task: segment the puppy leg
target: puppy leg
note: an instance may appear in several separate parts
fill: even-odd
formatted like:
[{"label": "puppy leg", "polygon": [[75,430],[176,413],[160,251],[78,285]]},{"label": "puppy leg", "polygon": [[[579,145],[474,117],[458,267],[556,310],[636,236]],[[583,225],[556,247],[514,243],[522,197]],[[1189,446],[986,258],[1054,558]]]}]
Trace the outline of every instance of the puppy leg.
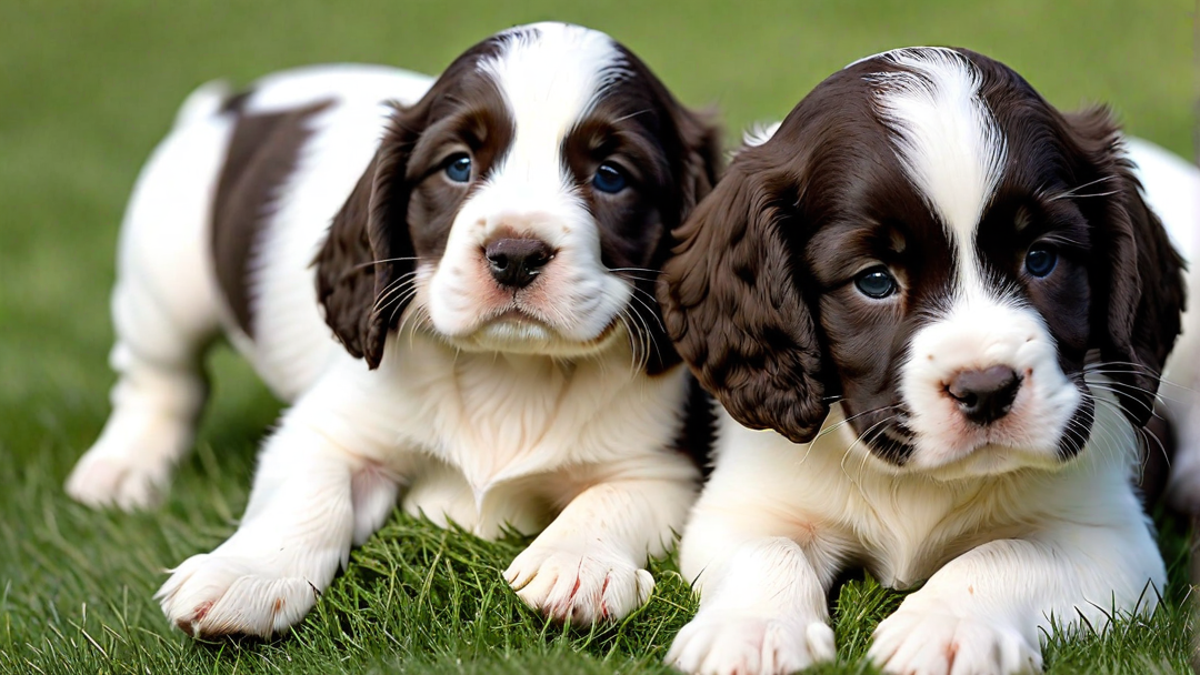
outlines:
[{"label": "puppy leg", "polygon": [[378,448],[347,420],[355,418],[330,410],[323,405],[299,405],[287,414],[279,430],[269,439],[261,455],[248,507],[238,530],[211,553],[193,556],[178,566],[156,595],[167,617],[184,631],[195,636],[242,634],[268,637],[300,621],[330,584],[339,566],[345,566],[352,543],[363,541],[381,523],[395,501],[397,486],[394,472],[364,457]]},{"label": "puppy leg", "polygon": [[[888,673],[927,673],[931,674],[990,673],[1002,674],[1040,672],[1042,665],[1038,630],[1051,630],[1051,615],[1062,625],[1076,625],[1082,616],[1099,631],[1108,621],[1107,613],[1114,605],[1119,612],[1153,612],[1158,596],[1149,583],[1162,590],[1166,575],[1162,561],[1145,524],[1136,520],[1120,528],[1064,523],[1034,538],[994,541],[974,549],[945,565],[917,592],[907,597],[895,614],[880,623],[868,655]],[[1137,515],[1136,503],[1129,504]]]},{"label": "puppy leg", "polygon": [[681,629],[667,656],[668,663],[688,673],[755,675],[784,675],[836,657],[833,633],[829,623],[826,594],[836,568],[836,556],[826,555],[814,539],[805,548],[789,537],[773,536],[762,528],[771,522],[762,509],[715,511],[702,504],[698,505],[681,543],[681,567],[702,594],[700,609],[695,618]]},{"label": "puppy leg", "polygon": [[[66,481],[65,489],[72,498],[93,507],[114,506],[125,510],[150,507],[162,497],[175,466],[192,446],[197,419],[206,398],[207,386],[196,357],[169,362],[147,359],[120,341],[111,355],[111,363],[120,376],[111,393],[113,409],[98,440],[79,460]],[[180,342],[181,347],[197,347]]]},{"label": "puppy leg", "polygon": [[159,146],[139,178],[123,223],[118,256],[118,279],[112,297],[112,310],[117,340],[109,361],[120,377],[111,394],[113,410],[98,440],[79,461],[66,482],[66,492],[75,499],[91,506],[114,505],[127,510],[152,505],[166,486],[174,466],[192,445],[195,425],[208,391],[202,371],[202,355],[219,330],[219,298],[209,268],[207,239],[211,185],[219,170],[227,132],[227,122],[213,119],[174,132]]},{"label": "puppy leg", "polygon": [[509,567],[503,575],[529,606],[558,621],[586,624],[605,619],[620,619],[647,602],[655,583],[646,568],[647,557],[661,555],[683,522],[696,491],[694,467],[684,466],[677,477],[654,479],[615,479],[594,485],[580,492],[561,513]]}]

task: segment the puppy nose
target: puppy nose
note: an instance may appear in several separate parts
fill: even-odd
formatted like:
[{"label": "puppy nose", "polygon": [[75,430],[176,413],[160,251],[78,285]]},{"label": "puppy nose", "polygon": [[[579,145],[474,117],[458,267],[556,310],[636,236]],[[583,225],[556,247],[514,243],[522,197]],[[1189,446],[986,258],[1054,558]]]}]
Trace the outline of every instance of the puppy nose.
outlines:
[{"label": "puppy nose", "polygon": [[523,288],[531,283],[553,256],[553,252],[547,244],[537,239],[523,238],[506,238],[493,241],[485,247],[485,255],[489,263],[492,276],[502,286],[514,288]]},{"label": "puppy nose", "polygon": [[957,403],[961,411],[969,420],[982,425],[988,424],[1004,416],[1009,412],[1022,381],[1014,370],[1006,366],[994,366],[983,370],[972,370],[962,371],[953,377],[947,387],[947,392]]}]

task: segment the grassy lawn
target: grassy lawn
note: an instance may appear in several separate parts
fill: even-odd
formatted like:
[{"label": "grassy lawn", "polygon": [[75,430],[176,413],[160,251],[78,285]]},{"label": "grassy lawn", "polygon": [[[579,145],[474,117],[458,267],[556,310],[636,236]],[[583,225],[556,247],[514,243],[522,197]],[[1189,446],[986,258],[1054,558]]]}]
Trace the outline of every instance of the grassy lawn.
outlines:
[{"label": "grassy lawn", "polygon": [[[1193,79],[1190,45],[1194,5],[1186,0],[1019,2],[701,2],[673,5],[633,2],[556,3],[532,0],[511,6],[497,0],[418,2],[364,0],[267,2],[0,0],[0,488],[0,673],[525,673],[669,672],[659,663],[672,637],[696,605],[668,560],[655,569],[660,584],[649,606],[619,625],[588,632],[547,626],[523,609],[498,574],[521,547],[519,540],[490,544],[398,516],[352,556],[351,566],[292,635],[269,643],[247,641],[194,642],[168,626],[150,595],[165,578],[162,569],[216,545],[232,532],[247,497],[255,447],[279,407],[228,349],[214,354],[215,394],[196,451],[182,466],[168,502],[153,514],[94,513],[65,499],[60,483],[102,426],[113,377],[105,365],[112,334],[107,307],[119,217],[140,164],[168,127],[179,102],[195,85],[221,75],[240,83],[281,67],[324,61],[376,61],[434,73],[467,46],[502,27],[552,17],[606,29],[643,57],[686,103],[718,106],[730,130],[782,115],[821,78],[857,57],[908,44],[957,44],[1006,60],[1063,108],[1102,100],[1112,104],[1131,131],[1190,157]],[[1148,622],[1122,622],[1104,635],[1049,636],[1048,671],[1056,673],[1184,672],[1191,627],[1181,604],[1188,591],[1183,526],[1164,518],[1161,538],[1172,576],[1164,609]],[[872,628],[899,598],[860,578],[834,592],[841,662],[821,672],[870,672],[859,661]]]}]

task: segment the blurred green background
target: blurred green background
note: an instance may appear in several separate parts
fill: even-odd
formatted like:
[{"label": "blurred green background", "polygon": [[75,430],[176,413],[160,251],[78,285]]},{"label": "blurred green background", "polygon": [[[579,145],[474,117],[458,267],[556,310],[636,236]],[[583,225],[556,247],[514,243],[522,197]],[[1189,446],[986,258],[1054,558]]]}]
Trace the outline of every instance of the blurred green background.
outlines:
[{"label": "blurred green background", "polygon": [[[606,31],[640,55],[686,104],[719,109],[733,142],[750,122],[780,118],[819,80],[852,60],[893,47],[920,44],[962,45],[1000,59],[1019,71],[1052,102],[1067,109],[1102,101],[1112,106],[1129,131],[1192,158],[1197,71],[1193,59],[1195,5],[1186,0],[924,1],[565,2],[306,0],[261,2],[0,0],[0,667],[17,671],[106,672],[239,668],[224,647],[200,649],[168,630],[149,597],[162,578],[158,571],[226,537],[245,500],[255,445],[278,408],[244,366],[223,350],[214,359],[217,398],[209,411],[196,454],[184,464],[169,503],[155,514],[96,514],[71,504],[61,494],[60,481],[103,424],[112,377],[105,364],[112,333],[107,309],[118,223],[140,164],[170,125],[179,102],[197,84],[222,76],[240,85],[270,71],[302,64],[336,61],[378,62],[435,74],[467,46],[504,27],[548,18],[576,22]],[[305,648],[303,640],[249,653],[266,662],[286,663]],[[640,644],[666,645],[671,634],[655,634]]]}]

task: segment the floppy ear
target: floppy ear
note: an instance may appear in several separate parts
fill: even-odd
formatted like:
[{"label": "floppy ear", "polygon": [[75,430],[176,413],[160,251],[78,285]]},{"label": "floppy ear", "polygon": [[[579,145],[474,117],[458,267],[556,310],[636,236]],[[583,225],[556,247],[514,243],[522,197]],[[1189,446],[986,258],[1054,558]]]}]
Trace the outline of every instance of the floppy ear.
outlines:
[{"label": "floppy ear", "polygon": [[[664,231],[650,262],[650,269],[661,270],[665,262],[671,255],[674,242],[670,232],[679,226],[693,211],[701,199],[708,195],[717,182],[721,169],[720,128],[709,121],[708,116],[696,113],[678,104],[674,104],[673,120],[679,144],[677,148],[668,148],[669,153],[678,159],[674,171],[676,183],[675,198],[669,209],[672,213],[664,213]],[[658,302],[650,303],[635,302],[631,309],[639,318],[639,323],[648,343],[644,348],[635,342],[635,349],[648,348],[651,353],[644,355],[646,373],[655,375],[679,364],[680,358],[665,328],[661,307]],[[637,289],[647,297],[655,298],[658,276],[654,278],[640,277],[634,282]]]},{"label": "floppy ear", "polygon": [[405,176],[408,154],[416,137],[399,109],[377,152],[344,205],[333,220],[327,237],[315,260],[318,299],[324,308],[326,322],[351,355],[365,359],[371,369],[378,367],[382,358],[387,335],[403,312],[411,295],[394,285],[412,277],[415,255],[406,220],[409,197]]},{"label": "floppy ear", "polygon": [[797,444],[811,441],[827,414],[821,373],[823,360],[815,322],[796,285],[791,267],[793,258],[781,228],[797,225],[781,211],[780,192],[769,187],[774,178],[747,166],[745,153],[680,229],[674,233],[679,245],[666,265],[659,289],[667,330],[702,385],[716,397],[739,423],[754,429],[772,428]]},{"label": "floppy ear", "polygon": [[680,221],[672,226],[680,224],[688,217],[702,199],[706,197],[718,182],[723,164],[721,150],[721,130],[719,126],[711,122],[712,115],[692,111],[680,106],[675,124],[682,143],[682,156]]},{"label": "floppy ear", "polygon": [[1078,199],[1077,204],[1100,234],[1092,279],[1097,296],[1092,310],[1092,334],[1098,337],[1101,358],[1117,387],[1117,399],[1128,418],[1135,424],[1143,427],[1151,416],[1162,370],[1181,328],[1181,315],[1186,301],[1182,259],[1173,247],[1163,226],[1141,197],[1140,186],[1125,155],[1119,131],[1106,109],[1099,108],[1066,117],[1070,132],[1094,174],[1084,179],[1095,182],[1095,192],[1112,194]]}]

